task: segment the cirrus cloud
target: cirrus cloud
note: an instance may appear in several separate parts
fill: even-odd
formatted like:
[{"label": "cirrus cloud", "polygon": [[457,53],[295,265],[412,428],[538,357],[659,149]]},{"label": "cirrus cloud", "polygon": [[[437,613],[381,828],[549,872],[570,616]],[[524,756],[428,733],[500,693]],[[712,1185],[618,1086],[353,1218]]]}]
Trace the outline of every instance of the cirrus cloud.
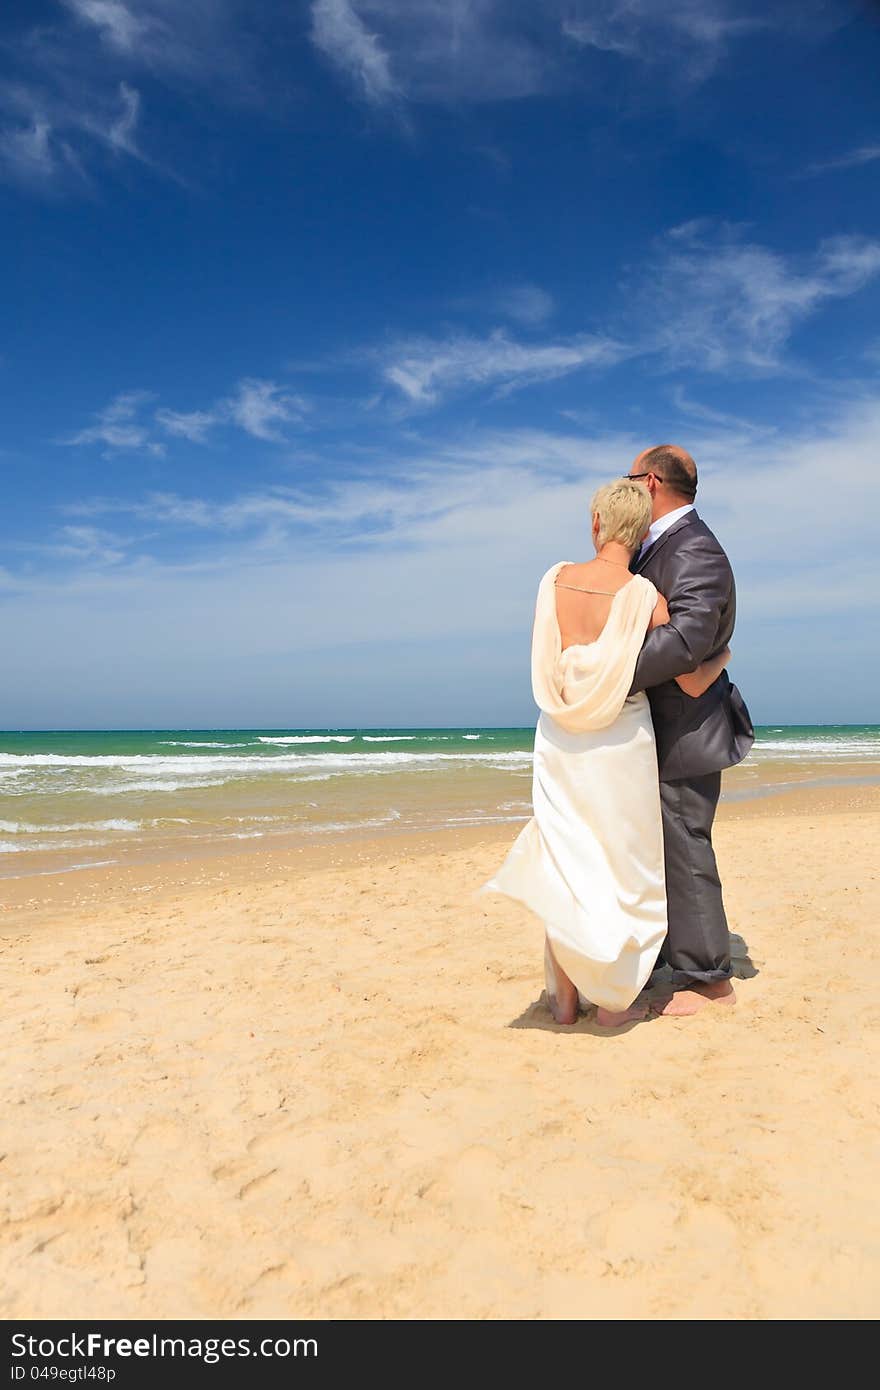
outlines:
[{"label": "cirrus cloud", "polygon": [[142,389],[119,393],[109,404],[96,414],[96,422],[61,442],[70,445],[103,444],[107,454],[118,452],[146,452],[156,455],[164,454],[164,445],[152,437],[149,425],[138,418],[141,409],[152,397],[151,393]]},{"label": "cirrus cloud", "polygon": [[382,369],[386,379],[412,403],[418,405],[434,404],[446,393],[488,385],[503,394],[542,381],[552,380],[588,366],[601,367],[620,361],[628,353],[623,344],[607,337],[583,334],[571,339],[545,343],[519,342],[500,329],[483,338],[461,335],[444,339],[414,338],[394,345],[389,351]]},{"label": "cirrus cloud", "polygon": [[736,368],[749,372],[774,374],[789,369],[783,350],[795,329],[829,301],[854,294],[880,274],[880,240],[853,235],[825,238],[812,253],[787,255],[747,239],[742,228],[703,219],[679,225],[663,237],[645,271],[640,271],[631,287],[638,316],[652,325],[643,349],[657,353],[667,367],[691,366],[711,373]]},{"label": "cirrus cloud", "polygon": [[225,408],[232,420],[255,439],[273,442],[284,442],[283,426],[302,420],[307,407],[303,398],[288,392],[275,382],[253,378],[244,378],[238,385],[234,393],[225,403]]}]

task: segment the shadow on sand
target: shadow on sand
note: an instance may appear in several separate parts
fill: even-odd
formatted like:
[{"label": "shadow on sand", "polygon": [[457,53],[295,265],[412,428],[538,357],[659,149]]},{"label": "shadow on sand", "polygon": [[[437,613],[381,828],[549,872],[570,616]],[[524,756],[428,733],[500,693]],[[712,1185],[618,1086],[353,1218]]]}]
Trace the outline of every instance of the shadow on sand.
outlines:
[{"label": "shadow on sand", "polygon": [[[596,1010],[592,1007],[581,1014],[576,1023],[569,1025],[557,1024],[550,1013],[546,992],[542,991],[541,995],[506,1026],[515,1029],[523,1028],[571,1034],[582,1034],[602,1038],[617,1037],[645,1024],[657,1021],[657,1016],[650,1012],[646,1018],[612,1029],[601,1027],[596,1023]],[[750,957],[747,942],[739,935],[731,932],[730,938],[732,975],[735,980],[748,980],[760,974]],[[649,1003],[670,993],[672,973],[670,967],[663,965],[654,972],[648,985],[639,997],[641,1002]]]},{"label": "shadow on sand", "polygon": [[638,1020],[613,1029],[601,1027],[596,1023],[596,1012],[594,1007],[581,1013],[576,1023],[569,1025],[557,1024],[553,1018],[547,1002],[546,992],[542,991],[540,997],[529,1005],[518,1017],[512,1020],[507,1026],[513,1029],[530,1029],[574,1035],[583,1034],[599,1038],[608,1038],[617,1037],[645,1024],[655,1021],[655,1017],[650,1014],[643,1020]]}]

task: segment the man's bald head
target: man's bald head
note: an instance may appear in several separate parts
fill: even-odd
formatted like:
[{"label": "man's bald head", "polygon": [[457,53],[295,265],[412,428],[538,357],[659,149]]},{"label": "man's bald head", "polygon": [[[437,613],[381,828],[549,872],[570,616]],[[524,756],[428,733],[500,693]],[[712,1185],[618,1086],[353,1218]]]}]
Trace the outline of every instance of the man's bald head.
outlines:
[{"label": "man's bald head", "polygon": [[680,447],[672,444],[663,444],[641,451],[631,468],[631,476],[639,473],[650,474],[664,485],[667,491],[686,502],[693,502],[697,489],[697,471],[695,461],[689,453]]}]

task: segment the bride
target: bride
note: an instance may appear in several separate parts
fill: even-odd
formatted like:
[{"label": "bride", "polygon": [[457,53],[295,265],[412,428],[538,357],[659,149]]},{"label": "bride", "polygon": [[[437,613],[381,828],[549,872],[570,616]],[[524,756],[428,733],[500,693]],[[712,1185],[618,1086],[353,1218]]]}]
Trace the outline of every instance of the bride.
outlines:
[{"label": "bride", "polygon": [[[652,502],[645,484],[623,479],[600,488],[590,503],[595,558],[583,563],[559,562],[546,572],[539,586],[532,644],[532,686],[540,714],[534,743],[533,816],[486,887],[527,904],[545,922],[545,983],[550,1008],[557,1023],[574,1024],[580,1005],[596,1004],[598,1024],[615,1028],[646,1017],[647,1006],[631,1007],[650,976],[667,928],[662,828],[655,740],[648,701],[644,692],[629,694],[638,653],[648,629],[670,621],[665,599],[645,577],[630,575],[629,564],[650,527]],[[731,657],[727,650],[677,681],[686,696],[697,697],[716,679]]]}]

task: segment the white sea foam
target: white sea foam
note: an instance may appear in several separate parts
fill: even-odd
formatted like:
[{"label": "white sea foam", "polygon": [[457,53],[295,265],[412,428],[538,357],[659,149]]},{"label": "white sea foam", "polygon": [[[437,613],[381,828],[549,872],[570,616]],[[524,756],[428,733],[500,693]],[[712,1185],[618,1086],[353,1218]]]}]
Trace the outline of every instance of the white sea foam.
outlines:
[{"label": "white sea foam", "polygon": [[359,819],[347,822],[327,822],[301,825],[300,829],[306,833],[356,831],[366,828],[377,828],[400,820],[402,815],[399,811],[392,809],[386,815],[371,819]]},{"label": "white sea foam", "polygon": [[853,736],[795,739],[758,739],[753,747],[751,756],[770,755],[776,758],[803,760],[807,758],[813,760],[826,759],[831,761],[858,758],[880,759],[880,738],[869,736]]},{"label": "white sea foam", "polygon": [[398,735],[378,736],[362,735],[363,742],[374,742],[381,743],[403,741],[414,741],[417,735]]},{"label": "white sea foam", "polygon": [[274,815],[261,815],[236,816],[227,816],[222,818],[225,820],[230,820],[240,824],[245,823],[273,823],[281,821],[286,818]]},{"label": "white sea foam", "polygon": [[5,759],[26,771],[40,769],[58,773],[70,768],[100,772],[113,769],[152,778],[181,777],[197,779],[216,774],[249,775],[333,767],[348,770],[368,770],[372,767],[444,762],[521,762],[530,760],[532,754],[528,750],[466,751],[455,752],[394,750],[327,752],[311,751],[304,753],[271,753],[188,757],[184,755],[79,755],[42,754],[18,755],[0,753],[0,767]]},{"label": "white sea foam", "polygon": [[86,861],[72,864],[59,868],[43,870],[32,870],[25,874],[3,874],[2,879],[14,879],[28,877],[58,875],[78,870],[104,866],[120,862],[115,859],[106,859],[101,861]]},{"label": "white sea foam", "polygon": [[492,810],[472,815],[445,816],[441,824],[449,826],[454,825],[477,825],[487,823],[496,823],[519,822],[530,819],[527,814],[509,815],[499,815]]},{"label": "white sea foam", "polygon": [[78,790],[88,790],[93,794],[102,796],[146,792],[172,792],[184,789],[188,791],[225,785],[227,779],[189,780],[185,782],[162,780],[116,784],[104,787],[78,788]]},{"label": "white sea foam", "polygon": [[[530,769],[533,755],[527,751],[465,752],[453,753],[388,751],[345,755],[335,754],[316,754],[299,759],[288,770],[296,774],[291,780],[295,783],[359,774],[367,776],[408,772],[430,772],[451,765],[478,766],[501,771]],[[271,766],[260,770],[271,771],[279,767],[280,759]]]},{"label": "white sea foam", "polygon": [[280,736],[276,737],[258,736],[258,741],[263,744],[276,745],[325,743],[347,743],[354,740],[355,735],[310,735],[308,736]]},{"label": "white sea foam", "polygon": [[72,841],[62,846],[57,841],[31,841],[24,838],[17,841],[0,841],[0,854],[15,853],[29,853],[41,851],[68,849],[99,846],[106,842],[99,839],[88,839]]},{"label": "white sea foam", "polygon": [[196,741],[185,741],[168,740],[164,741],[159,741],[159,746],[185,747],[192,748],[234,748],[244,746],[248,746],[237,743],[233,743],[213,741],[204,742]]},{"label": "white sea foam", "polygon": [[481,764],[499,763],[504,764],[531,762],[532,754],[526,750],[470,751],[453,752],[396,750],[364,753],[330,754],[315,754],[297,760],[295,766],[318,764],[324,767],[339,766],[349,771],[361,768],[414,766],[422,763],[431,765],[452,763]]},{"label": "white sea foam", "polygon": [[216,757],[179,754],[127,755],[62,755],[58,754],[14,755],[0,753],[0,768],[5,760],[13,760],[20,765],[17,770],[22,773],[37,771],[44,775],[60,772],[74,768],[91,772],[118,770],[150,777],[177,776],[200,777],[207,774],[247,767],[269,766],[278,761],[269,754],[236,755],[222,754]]},{"label": "white sea foam", "polygon": [[464,734],[463,738],[467,740],[479,740],[482,736],[479,734]]},{"label": "white sea foam", "polygon": [[66,824],[37,824],[25,822],[4,821],[0,820],[0,833],[11,834],[65,834],[84,831],[134,831],[141,828],[142,822],[123,819],[108,819],[94,822],[77,822]]}]

